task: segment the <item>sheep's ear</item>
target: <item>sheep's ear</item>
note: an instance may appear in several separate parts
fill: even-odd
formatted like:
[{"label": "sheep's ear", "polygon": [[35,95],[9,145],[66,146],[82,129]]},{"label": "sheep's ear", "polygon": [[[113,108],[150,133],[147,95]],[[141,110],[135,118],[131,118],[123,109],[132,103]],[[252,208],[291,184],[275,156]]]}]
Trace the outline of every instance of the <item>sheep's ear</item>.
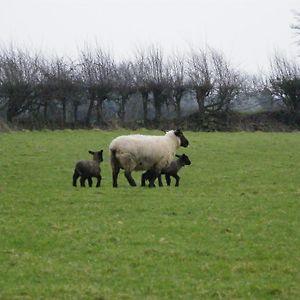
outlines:
[{"label": "sheep's ear", "polygon": [[90,150],[87,152],[90,153],[92,155],[94,155],[94,152]]},{"label": "sheep's ear", "polygon": [[176,129],[174,132],[175,135],[177,136],[182,135],[182,133],[181,129]]},{"label": "sheep's ear", "polygon": [[167,132],[163,129],[160,130],[165,133]]},{"label": "sheep's ear", "polygon": [[180,155],[176,154],[175,156],[179,158],[182,157]]},{"label": "sheep's ear", "polygon": [[101,153],[103,153],[103,150],[98,151]]}]

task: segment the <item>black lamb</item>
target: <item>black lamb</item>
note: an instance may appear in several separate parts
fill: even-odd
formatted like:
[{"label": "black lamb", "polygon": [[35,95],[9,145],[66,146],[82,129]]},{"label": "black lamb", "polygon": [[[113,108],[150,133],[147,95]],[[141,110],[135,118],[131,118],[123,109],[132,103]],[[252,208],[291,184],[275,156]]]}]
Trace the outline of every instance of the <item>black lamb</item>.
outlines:
[{"label": "black lamb", "polygon": [[[171,180],[171,176],[175,178],[176,180],[175,186],[178,187],[180,178],[177,173],[178,173],[180,169],[186,165],[190,165],[192,163],[191,162],[188,156],[184,154],[180,155],[176,155],[177,158],[172,161],[168,167],[162,169],[162,170],[158,177],[159,186],[163,186],[161,178],[161,175],[165,175],[165,178],[168,186],[170,186]],[[152,174],[152,170],[148,170],[142,174],[141,181],[141,185],[145,187],[145,184],[146,180],[150,181],[153,175]]]},{"label": "black lamb", "polygon": [[76,163],[74,172],[73,177],[73,186],[77,187],[77,181],[78,177],[82,177],[80,179],[80,183],[81,187],[85,187],[85,181],[87,178],[88,182],[90,188],[92,185],[92,177],[93,177],[97,178],[97,182],[96,187],[100,187],[102,177],[101,174],[100,164],[103,160],[103,150],[99,150],[101,151],[88,151],[89,153],[93,155],[93,160],[83,160],[79,161]]}]

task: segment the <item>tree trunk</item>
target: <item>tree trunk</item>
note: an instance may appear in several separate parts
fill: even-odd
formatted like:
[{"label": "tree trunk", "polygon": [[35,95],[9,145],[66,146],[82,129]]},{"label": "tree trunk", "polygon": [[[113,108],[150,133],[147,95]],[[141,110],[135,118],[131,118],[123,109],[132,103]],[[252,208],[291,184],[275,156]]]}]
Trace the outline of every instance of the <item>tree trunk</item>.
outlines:
[{"label": "tree trunk", "polygon": [[17,111],[17,107],[14,104],[14,100],[10,100],[10,102],[9,102],[7,111],[6,115],[7,121],[11,123],[12,122],[14,117],[18,115]]},{"label": "tree trunk", "polygon": [[161,106],[159,101],[155,101],[154,99],[155,104],[154,102],[155,114],[155,120],[159,126],[161,119]]},{"label": "tree trunk", "polygon": [[205,94],[201,91],[196,91],[196,98],[198,106],[199,116],[200,114],[200,124],[202,127],[205,123],[205,104],[204,106],[205,98]]},{"label": "tree trunk", "polygon": [[148,121],[148,107],[149,95],[148,91],[142,91],[141,93],[142,97],[143,107],[143,119],[144,125],[147,125]]},{"label": "tree trunk", "polygon": [[96,117],[96,121],[97,125],[102,125],[103,123],[103,104],[104,100],[102,99],[101,99],[97,101],[96,112],[97,116]]},{"label": "tree trunk", "polygon": [[205,110],[204,103],[204,99],[200,98],[201,99],[197,98],[198,110],[201,116],[204,115]]},{"label": "tree trunk", "polygon": [[48,117],[48,101],[45,101],[44,105],[43,114],[44,121],[47,121]]},{"label": "tree trunk", "polygon": [[155,120],[158,126],[159,126],[161,119],[161,112],[162,102],[162,98],[161,91],[155,91],[153,92],[154,102],[155,116]]},{"label": "tree trunk", "polygon": [[86,116],[85,122],[86,126],[89,126],[90,125],[90,121],[93,108],[94,104],[94,100],[92,99],[90,99],[90,101],[88,109]]},{"label": "tree trunk", "polygon": [[63,116],[63,120],[62,118],[63,124],[62,124],[64,128],[66,125],[66,100],[63,100],[62,102]]},{"label": "tree trunk", "polygon": [[181,97],[180,95],[176,95],[175,98],[175,108],[177,119],[180,119],[181,117]]},{"label": "tree trunk", "polygon": [[120,102],[118,114],[119,117],[121,122],[121,125],[124,126],[125,120],[125,109],[128,98],[128,96],[126,99],[126,95],[125,97],[122,97]]},{"label": "tree trunk", "polygon": [[199,113],[202,115],[204,115],[205,110],[205,106],[204,104],[206,96],[206,93],[201,90],[196,90],[196,98],[198,106]]},{"label": "tree trunk", "polygon": [[11,123],[13,118],[13,114],[8,108],[6,116],[7,120],[7,122]]},{"label": "tree trunk", "polygon": [[78,106],[79,106],[77,102],[74,102],[73,107],[73,113],[74,123],[75,127],[78,121]]}]

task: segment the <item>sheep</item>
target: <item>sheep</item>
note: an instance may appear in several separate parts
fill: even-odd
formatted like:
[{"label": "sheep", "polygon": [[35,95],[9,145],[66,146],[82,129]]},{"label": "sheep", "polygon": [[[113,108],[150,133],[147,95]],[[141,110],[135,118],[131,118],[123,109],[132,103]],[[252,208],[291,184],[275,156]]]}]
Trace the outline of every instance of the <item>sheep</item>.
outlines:
[{"label": "sheep", "polygon": [[125,136],[120,136],[112,140],[112,141],[109,147],[112,173],[113,188],[118,186],[117,180],[120,169],[124,169],[126,179],[131,186],[137,186],[131,175],[131,171],[139,171],[152,169],[153,175],[149,183],[149,187],[154,187],[154,182],[161,169],[169,165],[175,156],[176,150],[179,146],[186,147],[189,145],[189,141],[185,137],[180,129],[167,131],[164,136],[129,135]]},{"label": "sheep", "polygon": [[[175,186],[178,187],[180,178],[177,174],[181,168],[185,166],[185,165],[189,165],[192,163],[191,162],[188,156],[184,154],[180,155],[176,155],[177,159],[174,159],[170,164],[170,165],[162,169],[160,175],[159,173],[158,178],[159,186],[163,186],[161,179],[161,175],[165,175],[166,181],[168,186],[170,186],[171,180],[171,176],[175,178],[176,180]],[[141,185],[145,187],[145,181],[148,180],[150,181],[152,176],[153,176],[152,170],[147,170],[149,171],[144,172],[141,177]]]},{"label": "sheep", "polygon": [[97,182],[96,187],[100,187],[101,182],[102,178],[101,173],[100,164],[103,160],[103,150],[99,150],[101,151],[88,151],[89,153],[93,155],[93,160],[82,160],[77,162],[75,166],[73,177],[73,186],[77,186],[76,182],[77,182],[78,177],[81,177],[80,180],[81,187],[85,187],[85,181],[87,178],[88,182],[90,188],[92,185],[92,177],[96,177],[97,178]]}]

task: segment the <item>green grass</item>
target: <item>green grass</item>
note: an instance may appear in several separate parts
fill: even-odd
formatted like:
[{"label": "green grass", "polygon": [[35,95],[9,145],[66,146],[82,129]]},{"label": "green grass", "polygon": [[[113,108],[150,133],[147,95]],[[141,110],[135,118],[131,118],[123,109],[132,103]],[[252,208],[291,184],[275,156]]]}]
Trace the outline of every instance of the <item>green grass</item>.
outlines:
[{"label": "green grass", "polygon": [[[107,147],[112,138],[130,131],[66,130],[67,131],[19,132],[0,134],[0,299],[300,299],[300,133],[186,133],[191,147],[177,151],[189,155],[192,165],[180,171],[181,183],[179,189],[173,186],[153,189],[138,187],[129,187],[123,175],[119,175],[119,188],[112,189]],[[104,149],[104,161],[102,165],[103,182],[101,188],[75,188],[70,185],[74,164],[78,159],[88,159],[90,150]],[[135,173],[134,178],[139,181],[140,173]],[[141,130],[148,134],[160,132]]]}]

